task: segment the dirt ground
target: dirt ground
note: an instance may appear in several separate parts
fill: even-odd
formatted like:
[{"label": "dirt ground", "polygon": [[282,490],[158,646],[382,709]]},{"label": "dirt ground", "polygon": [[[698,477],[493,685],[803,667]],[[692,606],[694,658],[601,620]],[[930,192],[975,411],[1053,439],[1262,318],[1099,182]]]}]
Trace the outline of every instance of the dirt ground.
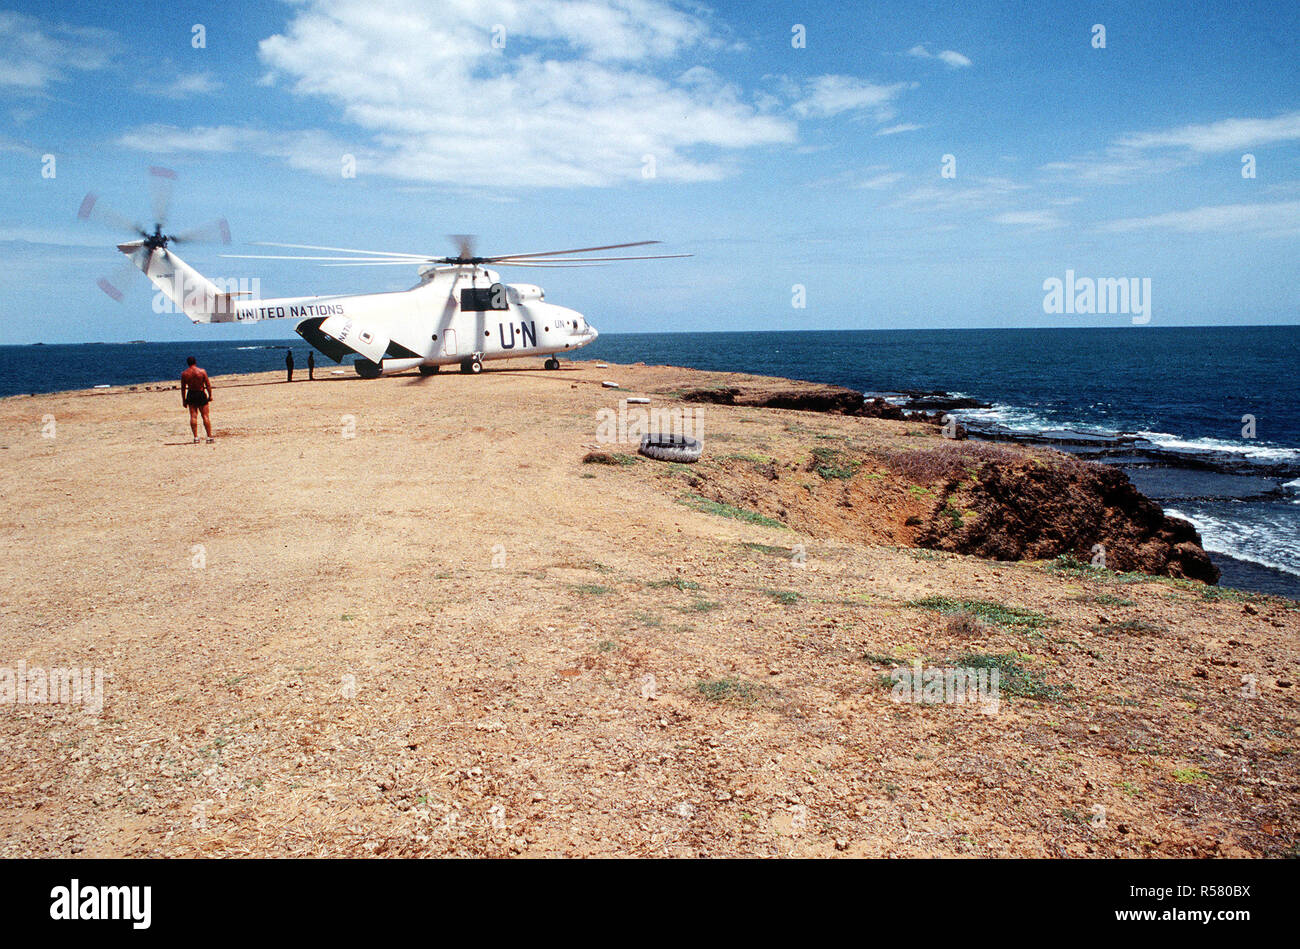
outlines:
[{"label": "dirt ground", "polygon": [[[1297,853],[1297,611],[1290,601],[1057,563],[1002,563],[911,548],[906,519],[924,507],[924,491],[864,470],[822,472],[803,462],[819,446],[847,442],[896,450],[937,436],[904,422],[675,402],[671,392],[730,378],[669,367],[568,365],[556,372],[522,360],[508,369],[362,380],[349,373],[285,385],[279,373],[214,379],[216,444],[193,445],[177,390],[117,389],[0,399],[0,675],[68,667],[103,672],[103,704],[40,701],[36,691],[0,703],[0,856],[514,856],[1270,856]],[[600,412],[631,395],[699,414],[706,451],[700,465],[667,465],[599,440]],[[921,667],[999,667],[999,704],[898,702],[892,678]],[[881,514],[846,532],[820,514],[794,517],[800,499],[853,488],[852,504],[875,498]],[[754,502],[719,503],[710,487],[740,484]],[[613,464],[582,462],[595,449]]]}]

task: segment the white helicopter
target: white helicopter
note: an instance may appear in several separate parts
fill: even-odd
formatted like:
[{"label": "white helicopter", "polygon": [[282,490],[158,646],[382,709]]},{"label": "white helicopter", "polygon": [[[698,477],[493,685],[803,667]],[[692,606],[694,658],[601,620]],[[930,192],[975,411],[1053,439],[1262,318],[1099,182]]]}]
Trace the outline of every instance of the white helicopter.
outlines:
[{"label": "white helicopter", "polygon": [[[155,224],[152,233],[104,207],[94,194],[87,195],[77,216],[128,227],[141,236],[116,247],[195,323],[255,322],[272,319],[298,319],[294,330],[309,344],[336,363],[355,352],[354,370],[365,379],[417,368],[423,374],[435,373],[444,365],[459,365],[462,372],[479,373],[487,360],[545,355],[548,370],[560,367],[556,355],[589,345],[599,334],[580,312],[545,302],[543,289],[533,284],[501,284],[498,273],[485,265],[532,267],[600,266],[611,261],[680,258],[690,254],[586,257],[575,258],[568,255],[647,246],[659,241],[646,241],[535,253],[475,256],[472,236],[456,235],[458,255],[443,257],[311,245],[256,242],[262,246],[328,252],[333,256],[222,254],[226,258],[312,261],[325,266],[408,266],[418,268],[419,282],[407,291],[240,300],[246,293],[224,291],[168,249],[168,245],[204,239],[231,240],[225,220],[187,234],[165,235],[166,200],[175,174],[166,168],[151,168],[151,177],[161,180],[163,199],[155,198]],[[121,279],[101,279],[98,286],[115,299],[122,299]]]}]

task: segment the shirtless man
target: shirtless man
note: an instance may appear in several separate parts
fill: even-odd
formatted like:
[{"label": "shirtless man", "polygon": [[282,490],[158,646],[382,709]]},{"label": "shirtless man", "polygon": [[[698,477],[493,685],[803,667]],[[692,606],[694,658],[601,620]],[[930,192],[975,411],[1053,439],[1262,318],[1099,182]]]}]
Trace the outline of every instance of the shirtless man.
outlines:
[{"label": "shirtless man", "polygon": [[193,356],[187,358],[187,368],[183,372],[181,378],[182,403],[189,409],[190,421],[194,443],[198,444],[198,414],[201,412],[208,443],[214,442],[209,414],[209,404],[212,399],[212,389],[206,371],[196,365],[196,360]]}]

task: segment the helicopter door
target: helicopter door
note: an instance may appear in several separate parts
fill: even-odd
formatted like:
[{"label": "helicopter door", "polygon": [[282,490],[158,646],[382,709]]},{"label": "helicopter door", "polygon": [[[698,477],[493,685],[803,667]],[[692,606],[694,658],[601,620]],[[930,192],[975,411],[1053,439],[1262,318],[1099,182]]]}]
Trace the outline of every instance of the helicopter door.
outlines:
[{"label": "helicopter door", "polygon": [[334,315],[327,318],[319,327],[320,332],[343,345],[372,362],[378,363],[384,358],[390,339],[384,334],[364,326],[355,324],[351,318],[339,315]]},{"label": "helicopter door", "polygon": [[456,333],[455,329],[447,328],[444,333],[443,340],[443,355],[448,356],[454,356],[458,355]]}]

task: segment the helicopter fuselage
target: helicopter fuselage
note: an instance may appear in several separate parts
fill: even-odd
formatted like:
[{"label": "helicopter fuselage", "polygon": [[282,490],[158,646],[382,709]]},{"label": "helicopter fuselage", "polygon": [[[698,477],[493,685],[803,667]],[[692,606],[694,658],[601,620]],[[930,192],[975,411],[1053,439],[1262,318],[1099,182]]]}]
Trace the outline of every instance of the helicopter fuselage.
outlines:
[{"label": "helicopter fuselage", "polygon": [[420,283],[408,290],[367,294],[245,299],[222,291],[169,250],[151,253],[141,241],[119,247],[125,253],[134,253],[139,268],[196,323],[248,323],[274,319],[297,319],[295,331],[321,353],[339,363],[351,352],[361,357],[355,364],[359,375],[374,376],[417,368],[456,365],[477,372],[483,361],[530,356],[552,356],[581,348],[595,340],[599,333],[577,311],[545,302],[542,288],[529,284],[502,284],[496,272],[478,265],[426,266],[420,270]]}]

